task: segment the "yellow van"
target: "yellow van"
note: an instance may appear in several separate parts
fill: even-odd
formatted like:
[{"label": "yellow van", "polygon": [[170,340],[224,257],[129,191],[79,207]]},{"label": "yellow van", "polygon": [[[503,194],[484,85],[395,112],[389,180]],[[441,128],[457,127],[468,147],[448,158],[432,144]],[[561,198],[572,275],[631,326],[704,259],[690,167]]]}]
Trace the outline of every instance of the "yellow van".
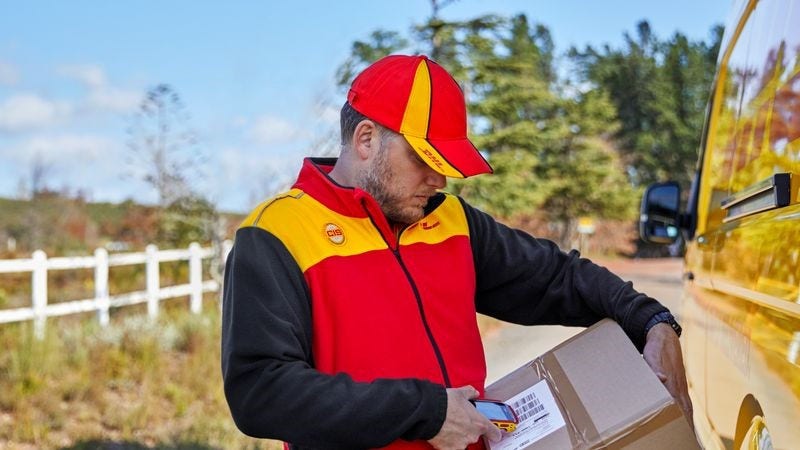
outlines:
[{"label": "yellow van", "polygon": [[694,420],[698,435],[707,449],[800,449],[800,200],[797,195],[800,182],[800,1],[736,1],[724,34],[697,170],[684,212],[679,209],[680,190],[674,182],[651,185],[643,198],[640,232],[645,241],[672,244],[682,232],[687,242],[684,270],[685,294],[679,313],[684,330],[682,344],[695,411]]}]

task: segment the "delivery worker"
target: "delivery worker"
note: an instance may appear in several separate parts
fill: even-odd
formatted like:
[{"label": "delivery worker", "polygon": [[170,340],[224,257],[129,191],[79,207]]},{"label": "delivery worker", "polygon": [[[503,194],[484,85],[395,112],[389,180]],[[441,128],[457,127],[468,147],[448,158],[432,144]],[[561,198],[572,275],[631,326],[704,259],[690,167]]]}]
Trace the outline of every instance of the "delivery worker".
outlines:
[{"label": "delivery worker", "polygon": [[690,410],[678,338],[679,328],[665,307],[609,272],[572,252],[564,253],[553,243],[504,226],[455,195],[441,192],[447,177],[463,178],[493,171],[468,138],[464,95],[455,81],[440,65],[424,56],[392,55],[375,62],[354,79],[341,113],[342,148],[338,159],[307,158],[292,189],[257,206],[238,231],[226,268],[223,311],[222,362],[225,395],[237,426],[250,436],[285,440],[290,448],[419,448],[462,449],[484,436],[495,441],[501,433],[467,401],[483,393],[486,374],[485,360],[476,320],[476,311],[512,323],[588,326],[607,316],[619,323],[688,415]]}]

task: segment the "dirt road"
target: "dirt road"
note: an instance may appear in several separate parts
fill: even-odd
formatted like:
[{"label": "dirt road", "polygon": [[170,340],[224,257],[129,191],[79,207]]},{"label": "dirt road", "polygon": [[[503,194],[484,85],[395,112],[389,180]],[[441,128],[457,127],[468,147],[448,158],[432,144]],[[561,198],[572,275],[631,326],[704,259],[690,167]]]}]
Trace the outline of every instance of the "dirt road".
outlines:
[{"label": "dirt road", "polygon": [[[493,332],[484,339],[488,370],[487,384],[492,382],[548,350],[569,337],[581,331],[583,329],[557,326],[543,326],[529,327],[506,324]],[[679,303],[681,292],[682,260],[678,258],[666,258],[664,259],[611,260],[595,260],[624,279],[633,282],[634,288],[659,300],[680,317]]]}]

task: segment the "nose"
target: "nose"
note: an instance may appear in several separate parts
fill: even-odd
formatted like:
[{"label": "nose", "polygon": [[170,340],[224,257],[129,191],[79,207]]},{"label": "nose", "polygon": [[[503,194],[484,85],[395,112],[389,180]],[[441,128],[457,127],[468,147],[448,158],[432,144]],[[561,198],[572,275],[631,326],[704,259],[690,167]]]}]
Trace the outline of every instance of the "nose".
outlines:
[{"label": "nose", "polygon": [[446,177],[430,168],[429,167],[428,174],[426,180],[427,184],[435,189],[442,189],[446,186],[447,182]]}]

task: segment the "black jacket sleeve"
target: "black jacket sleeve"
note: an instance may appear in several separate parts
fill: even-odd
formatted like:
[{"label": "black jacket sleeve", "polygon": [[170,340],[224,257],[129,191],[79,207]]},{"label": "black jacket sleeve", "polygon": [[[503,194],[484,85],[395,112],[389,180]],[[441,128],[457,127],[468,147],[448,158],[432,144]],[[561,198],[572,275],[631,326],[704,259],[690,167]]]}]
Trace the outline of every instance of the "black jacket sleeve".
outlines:
[{"label": "black jacket sleeve", "polygon": [[414,379],[380,379],[370,383],[357,383],[346,374],[326,375],[314,369],[312,355],[312,335],[309,293],[301,271],[283,244],[274,236],[261,228],[242,228],[237,233],[234,247],[228,258],[224,288],[222,328],[222,369],[225,393],[233,418],[239,429],[250,436],[283,440],[303,447],[326,448],[363,448],[384,446],[399,438],[410,440],[432,438],[440,429],[445,417],[447,400],[444,387],[427,381]]},{"label": "black jacket sleeve", "polygon": [[630,282],[625,282],[606,269],[580,257],[577,251],[566,253],[560,250],[556,244],[548,240],[535,238],[528,234],[496,222],[492,217],[472,207],[462,200],[467,218],[476,272],[476,307],[479,312],[509,322],[526,325],[543,324],[556,324],[572,326],[589,326],[605,317],[617,321],[640,351],[644,345],[646,323],[655,313],[668,310],[656,300],[634,290]]}]

